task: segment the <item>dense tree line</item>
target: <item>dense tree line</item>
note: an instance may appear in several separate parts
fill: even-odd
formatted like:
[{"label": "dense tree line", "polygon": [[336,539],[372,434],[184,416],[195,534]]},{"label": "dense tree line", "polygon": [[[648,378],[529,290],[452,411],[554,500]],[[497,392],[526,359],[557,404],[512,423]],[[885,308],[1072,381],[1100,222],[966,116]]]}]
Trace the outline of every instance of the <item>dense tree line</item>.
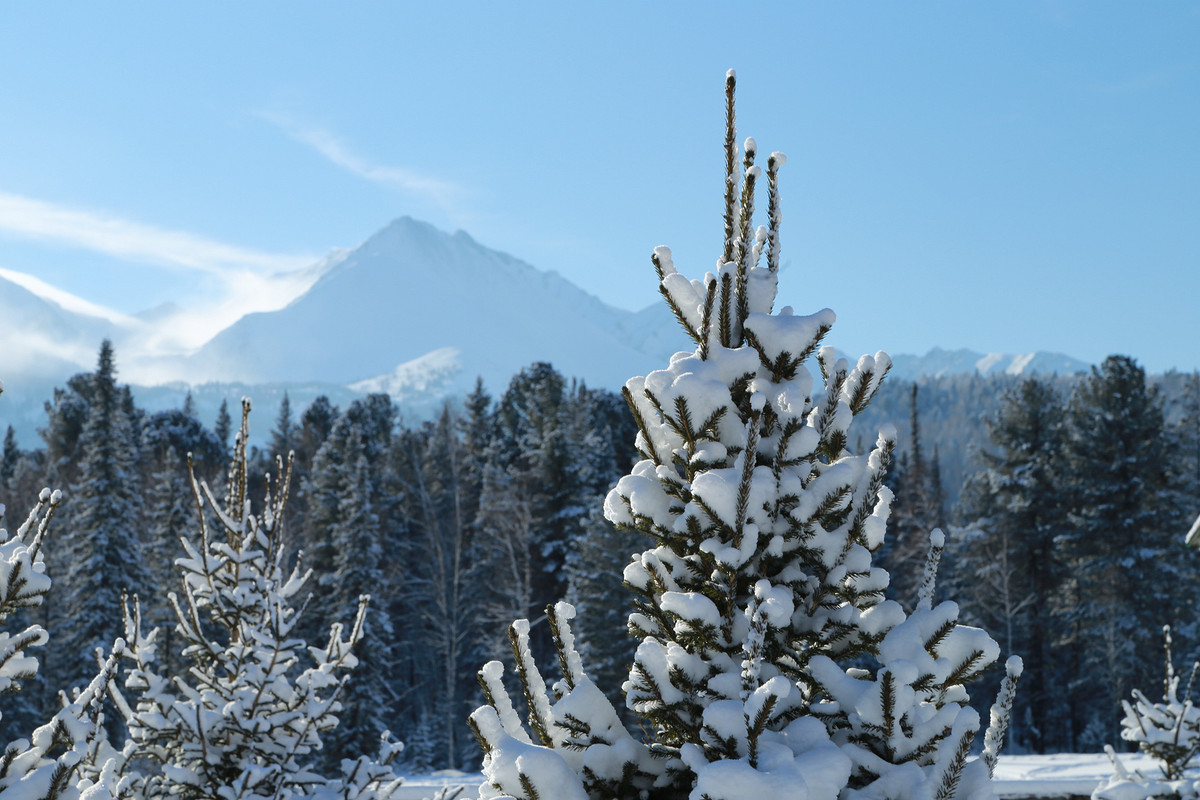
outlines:
[{"label": "dense tree line", "polygon": [[1031,751],[1094,751],[1119,741],[1120,704],[1135,688],[1151,692],[1162,683],[1162,626],[1170,623],[1176,632],[1176,652],[1195,658],[1200,646],[1193,600],[1200,585],[1200,558],[1183,544],[1183,535],[1200,507],[1200,486],[1196,479],[1200,458],[1200,385],[1196,376],[1172,374],[1154,384],[1129,357],[1112,356],[1072,386],[1038,378],[1023,380],[1004,392],[999,410],[987,419],[989,444],[978,452],[977,468],[969,477],[955,515],[958,520],[948,567],[969,618],[995,632],[1005,649],[1023,655],[1028,675],[1018,699],[1013,732],[1017,744]]},{"label": "dense tree line", "polygon": [[[621,536],[596,513],[604,494],[633,460],[633,427],[622,397],[565,379],[547,363],[526,367],[495,400],[479,385],[462,403],[448,403],[434,420],[405,425],[387,394],[369,395],[338,409],[321,397],[296,418],[285,401],[264,448],[248,454],[255,503],[264,503],[265,476],[291,453],[293,478],[282,524],[282,542],[313,574],[308,585],[318,612],[300,616],[300,635],[317,642],[326,619],[353,619],[360,594],[372,597],[357,655],[361,662],[343,700],[342,724],[327,736],[328,752],[371,752],[385,729],[407,742],[406,756],[412,769],[472,766],[479,756],[465,718],[481,701],[474,671],[486,660],[508,650],[504,629],[515,616],[539,617],[547,604],[568,595],[599,614],[623,605],[618,576],[630,549],[596,549],[595,543]],[[12,508],[31,507],[43,485],[60,486],[65,497],[55,535],[46,546],[55,591],[36,613],[55,638],[39,673],[0,722],[9,731],[27,730],[52,704],[57,687],[85,684],[96,672],[95,652],[122,635],[121,592],[140,595],[144,623],[163,628],[159,650],[170,659],[175,620],[166,600],[182,535],[194,534],[196,507],[188,481],[189,458],[197,477],[223,492],[232,445],[230,416],[224,408],[214,430],[201,425],[190,406],[149,415],[136,407],[127,388],[118,383],[113,348],[104,343],[95,372],[77,375],[48,402],[42,449],[21,450],[9,430],[0,464],[0,490]],[[581,644],[612,670],[632,658],[632,643],[580,630]],[[543,654],[551,648],[545,622],[534,625],[535,645]]]},{"label": "dense tree line", "polygon": [[[482,386],[429,421],[406,423],[387,395],[367,395],[340,409],[321,397],[297,416],[284,401],[263,449],[250,452],[251,475],[272,473],[276,456],[293,455],[293,480],[282,528],[287,549],[315,571],[310,587],[322,613],[309,615],[308,639],[320,638],[319,620],[352,618],[360,594],[372,595],[356,678],[348,686],[342,725],[329,735],[330,751],[367,752],[386,728],[409,743],[405,756],[416,769],[471,765],[478,753],[464,719],[480,700],[474,672],[482,662],[508,653],[504,629],[513,618],[533,619],[531,647],[543,660],[553,657],[544,606],[565,596],[578,608],[577,644],[600,687],[619,688],[633,655],[633,641],[609,633],[623,627],[627,603],[620,570],[644,542],[602,518],[602,497],[633,460],[634,426],[622,397],[569,381],[545,363],[525,368],[496,399]],[[951,532],[942,586],[963,605],[964,618],[991,631],[1006,652],[1022,655],[1028,665],[1013,724],[1016,746],[1032,751],[1088,750],[1117,740],[1118,704],[1134,687],[1153,687],[1161,668],[1159,629],[1169,622],[1176,630],[1176,651],[1187,659],[1200,650],[1199,627],[1185,601],[1200,585],[1200,566],[1180,538],[1200,507],[1200,378],[1175,372],[1152,380],[1129,358],[1114,357],[1085,378],[935,378],[917,383],[885,381],[876,399],[899,423],[897,455],[886,482],[896,495],[883,562],[894,577],[888,594],[911,609],[930,530],[941,525]],[[41,448],[22,450],[9,428],[0,455],[0,491],[11,508],[33,507],[43,485],[63,488],[66,498],[48,549],[55,590],[44,605],[26,614],[54,633],[42,672],[10,706],[1,724],[21,731],[53,704],[50,687],[85,684],[96,671],[95,653],[121,634],[120,591],[140,594],[144,623],[161,628],[163,658],[175,658],[173,617],[161,587],[171,585],[181,537],[193,532],[196,509],[187,477],[189,453],[196,476],[222,488],[232,446],[232,421],[226,408],[211,429],[196,419],[192,406],[147,415],[118,381],[113,350],[104,344],[95,371],[73,377],[49,399]]]}]

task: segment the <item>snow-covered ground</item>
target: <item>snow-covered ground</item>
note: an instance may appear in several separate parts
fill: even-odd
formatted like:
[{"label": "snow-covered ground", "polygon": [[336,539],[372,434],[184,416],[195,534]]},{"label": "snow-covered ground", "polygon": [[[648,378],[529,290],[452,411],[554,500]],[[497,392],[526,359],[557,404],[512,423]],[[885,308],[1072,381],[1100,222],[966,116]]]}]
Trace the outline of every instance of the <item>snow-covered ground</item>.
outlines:
[{"label": "snow-covered ground", "polygon": [[[1088,797],[1096,787],[1114,772],[1107,755],[1101,753],[1082,754],[1014,755],[1000,757],[995,775],[997,795],[1001,798],[1061,798],[1073,796]],[[1136,770],[1150,777],[1157,777],[1161,775],[1155,759],[1139,753],[1120,753],[1119,757],[1126,770],[1132,772]]]},{"label": "snow-covered ground", "polygon": [[[1000,798],[1065,798],[1075,796],[1088,797],[1098,784],[1113,772],[1108,757],[1102,754],[1001,755],[996,772],[996,790]],[[407,777],[395,800],[421,800],[434,797],[443,788],[465,787],[457,800],[474,800],[483,775],[446,770],[432,774]],[[1158,776],[1159,771],[1154,760],[1140,754],[1121,754],[1121,761],[1129,771],[1138,770],[1148,776]]]},{"label": "snow-covered ground", "polygon": [[422,800],[435,797],[440,790],[447,789],[449,797],[454,797],[453,789],[463,787],[456,800],[475,800],[478,796],[478,788],[483,780],[482,773],[467,773],[454,770],[443,770],[427,775],[404,776],[404,783],[396,794],[392,794],[392,800]]}]

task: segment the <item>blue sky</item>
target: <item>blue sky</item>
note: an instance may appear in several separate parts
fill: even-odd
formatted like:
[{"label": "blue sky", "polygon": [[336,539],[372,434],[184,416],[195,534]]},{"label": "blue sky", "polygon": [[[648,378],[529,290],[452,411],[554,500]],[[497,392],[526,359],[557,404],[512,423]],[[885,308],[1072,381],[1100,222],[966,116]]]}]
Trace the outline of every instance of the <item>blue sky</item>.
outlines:
[{"label": "blue sky", "polygon": [[783,302],[805,313],[828,305],[840,315],[830,341],[847,352],[921,353],[934,346],[1010,352],[1053,349],[1094,362],[1115,351],[1134,356],[1151,370],[1200,368],[1200,5],[1182,2],[858,3],[450,3],[4,3],[0,16],[0,269],[27,273],[121,314],[170,301],[202,310],[338,248],[354,246],[397,216],[411,215],[561,273],[611,304],[636,310],[657,300],[648,256],[655,244],[670,245],[681,270],[698,278],[720,252],[722,85],[726,68],[739,72],[739,134],[790,157],[783,174]]}]

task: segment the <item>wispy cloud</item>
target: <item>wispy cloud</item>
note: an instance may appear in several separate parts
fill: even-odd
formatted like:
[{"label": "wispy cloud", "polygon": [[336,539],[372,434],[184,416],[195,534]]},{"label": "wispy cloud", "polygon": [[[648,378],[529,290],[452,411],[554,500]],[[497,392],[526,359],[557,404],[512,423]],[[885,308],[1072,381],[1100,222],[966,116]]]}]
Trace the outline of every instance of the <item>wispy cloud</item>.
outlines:
[{"label": "wispy cloud", "polygon": [[196,270],[221,275],[232,269],[262,271],[290,271],[312,263],[313,257],[268,253],[223,243],[190,233],[163,229],[87,210],[80,210],[0,191],[0,230],[27,237],[63,243],[112,255],[172,267]]},{"label": "wispy cloud", "polygon": [[327,130],[300,123],[288,116],[276,113],[261,113],[260,117],[281,129],[290,138],[310,147],[333,164],[364,179],[396,190],[421,196],[433,201],[446,210],[452,210],[457,200],[463,193],[462,187],[452,182],[429,176],[407,168],[374,163],[357,153],[341,138]]},{"label": "wispy cloud", "polygon": [[[267,275],[241,270],[224,274],[225,283],[223,296],[195,307],[174,309],[164,316],[153,321],[150,331],[142,334],[137,346],[140,355],[161,357],[194,351],[220,332],[247,314],[278,310],[306,292],[339,256],[335,255],[306,269]],[[186,375],[173,375],[171,379],[184,379]]]},{"label": "wispy cloud", "polygon": [[[176,272],[197,274],[207,289],[179,299],[181,305],[143,323],[51,285],[27,273],[0,268],[1,276],[68,310],[114,322],[130,336],[122,345],[128,368],[125,374],[136,381],[147,359],[169,359],[195,349],[247,313],[277,310],[301,295],[320,277],[330,260],[319,262],[314,256],[272,253],[227,244],[187,232],[167,230],[89,210],[77,209],[0,191],[0,232],[101,253]],[[61,352],[67,343],[59,342]]]}]

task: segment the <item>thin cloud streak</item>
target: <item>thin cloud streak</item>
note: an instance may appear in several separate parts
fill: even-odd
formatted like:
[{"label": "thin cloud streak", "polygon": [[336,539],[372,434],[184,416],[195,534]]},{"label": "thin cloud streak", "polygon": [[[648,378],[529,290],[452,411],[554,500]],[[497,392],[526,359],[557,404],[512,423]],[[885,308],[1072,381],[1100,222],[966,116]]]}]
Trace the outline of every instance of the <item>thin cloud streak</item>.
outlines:
[{"label": "thin cloud streak", "polygon": [[89,211],[75,209],[0,191],[0,229],[21,236],[59,242],[124,258],[129,258],[161,265],[223,275],[232,269],[278,272],[296,270],[315,261],[313,257],[267,253],[226,244],[185,232],[166,230]]},{"label": "thin cloud streak", "polygon": [[0,277],[13,283],[40,297],[49,300],[67,310],[72,312],[103,319],[118,325],[131,326],[138,324],[136,319],[92,302],[51,285],[32,275],[18,271],[0,268]]},{"label": "thin cloud streak", "polygon": [[[204,275],[202,282],[190,276],[187,282],[215,285],[217,290],[191,293],[187,307],[176,307],[152,319],[140,320],[106,308],[21,272],[0,268],[0,276],[69,311],[108,320],[118,327],[113,332],[125,360],[125,375],[136,382],[188,378],[179,356],[187,355],[246,314],[279,309],[303,294],[339,257],[338,252],[321,260],[313,257],[267,253],[226,244],[189,233],[166,230],[89,211],[75,209],[0,191],[0,231],[54,244],[71,246],[153,265],[189,276]],[[38,358],[56,357],[76,361],[89,354],[73,342],[30,341],[21,346]]]},{"label": "thin cloud streak", "polygon": [[394,189],[426,197],[434,201],[447,210],[452,210],[457,198],[463,194],[462,187],[448,181],[427,176],[406,168],[373,163],[352,151],[344,141],[329,131],[301,124],[285,116],[271,113],[263,113],[260,117],[281,129],[290,138],[308,146],[335,165],[363,179]]}]

